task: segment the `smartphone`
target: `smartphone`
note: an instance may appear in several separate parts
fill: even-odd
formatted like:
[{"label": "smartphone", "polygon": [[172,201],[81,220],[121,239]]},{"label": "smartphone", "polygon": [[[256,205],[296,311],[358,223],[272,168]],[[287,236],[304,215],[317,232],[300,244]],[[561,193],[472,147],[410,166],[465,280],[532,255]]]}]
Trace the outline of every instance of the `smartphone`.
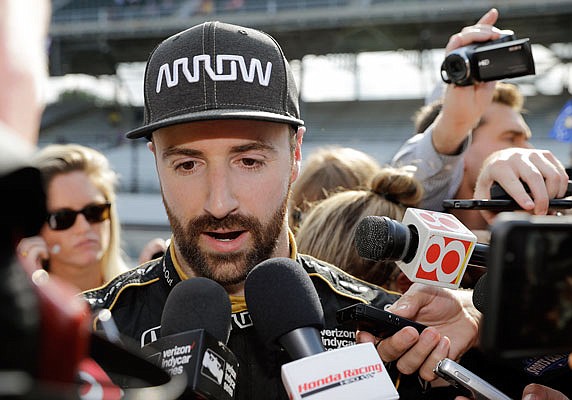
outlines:
[{"label": "smartphone", "polygon": [[487,277],[484,290],[486,302],[484,308],[480,342],[483,351],[506,360],[527,358],[572,352],[572,216],[539,216],[502,214],[491,228],[491,239],[489,252]]},{"label": "smartphone", "polygon": [[382,338],[389,337],[406,326],[412,326],[420,333],[427,327],[422,324],[367,304],[359,303],[357,304],[337,310],[336,317],[338,322],[344,325],[349,326],[356,330],[366,331],[378,337]]},{"label": "smartphone", "polygon": [[[445,199],[442,204],[445,209],[456,209],[479,210],[502,211],[508,211],[523,210],[514,199],[468,199],[464,200],[454,199]],[[572,208],[572,199],[551,199],[549,202],[549,209],[568,209]]]},{"label": "smartphone", "polygon": [[440,361],[439,361],[434,371],[436,375],[444,379],[455,387],[460,387],[465,389],[471,393],[471,397],[477,400],[512,400],[508,396],[503,393],[486,381],[462,366],[451,359],[446,358]]},{"label": "smartphone", "polygon": [[[490,195],[491,199],[512,199],[508,193],[496,182],[494,182],[490,190]],[[568,180],[568,187],[566,192],[563,197],[567,197],[572,196],[572,180]],[[521,181],[524,188],[527,193],[530,193],[530,189],[526,183]]]}]

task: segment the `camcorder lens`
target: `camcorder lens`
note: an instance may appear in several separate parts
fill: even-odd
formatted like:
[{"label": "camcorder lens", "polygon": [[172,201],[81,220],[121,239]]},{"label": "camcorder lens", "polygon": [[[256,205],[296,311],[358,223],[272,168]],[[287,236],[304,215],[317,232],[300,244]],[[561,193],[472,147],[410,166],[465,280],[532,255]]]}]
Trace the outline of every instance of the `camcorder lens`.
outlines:
[{"label": "camcorder lens", "polygon": [[467,77],[468,73],[467,63],[465,61],[461,56],[454,54],[448,56],[445,60],[445,70],[449,78],[453,82],[458,82],[463,80]]}]

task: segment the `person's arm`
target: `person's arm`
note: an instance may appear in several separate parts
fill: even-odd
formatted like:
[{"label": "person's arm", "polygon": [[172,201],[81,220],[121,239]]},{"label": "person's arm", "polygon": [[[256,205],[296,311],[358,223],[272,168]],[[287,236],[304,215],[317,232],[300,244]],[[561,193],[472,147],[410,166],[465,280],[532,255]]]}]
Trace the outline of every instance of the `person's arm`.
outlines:
[{"label": "person's arm", "polygon": [[424,192],[418,207],[442,212],[442,200],[452,198],[459,188],[463,175],[463,154],[469,144],[470,138],[466,139],[462,144],[458,154],[448,155],[437,152],[433,145],[433,128],[429,127],[423,134],[417,134],[406,142],[396,153],[392,160],[392,165],[397,167],[412,166],[415,178],[423,184]]},{"label": "person's arm", "polygon": [[[453,84],[447,85],[443,101],[443,107],[434,124],[432,141],[436,151],[442,154],[450,155],[457,154],[462,144],[470,134],[472,130],[477,124],[487,107],[491,104],[496,83],[495,81],[478,83],[467,86],[457,86]],[[498,18],[498,11],[493,8],[486,13],[475,25],[463,28],[459,33],[451,36],[445,50],[446,54],[456,49],[470,44],[474,42],[482,42],[499,38],[501,31],[493,26]]]},{"label": "person's arm", "polygon": [[[524,209],[538,215],[547,214],[549,199],[563,197],[567,190],[569,178],[563,165],[550,151],[546,150],[515,148],[510,148],[497,151],[489,156],[484,162],[475,187],[474,198],[481,199],[490,199],[490,187],[495,182],[499,183],[512,198]],[[489,225],[493,222],[496,213],[482,210],[481,213]],[[530,195],[527,194],[522,182],[526,183],[530,189]]]},{"label": "person's arm", "polygon": [[[51,2],[47,0],[1,0],[0,5],[0,75],[2,79],[2,89],[0,93],[0,121],[26,140],[32,146],[36,145],[40,123],[41,113],[43,109],[43,87],[48,76],[47,43],[47,34],[50,22],[51,8]],[[22,21],[32,21],[27,24]]]},{"label": "person's arm", "polygon": [[[411,374],[418,370],[421,378],[431,381],[437,378],[433,371],[438,361],[446,357],[453,359],[458,359],[468,350],[478,343],[478,328],[481,318],[481,313],[475,309],[472,303],[472,291],[452,290],[417,283],[412,285],[408,291],[387,310],[429,326],[420,334],[411,327],[404,328],[392,336],[379,342],[377,349],[381,359],[385,362],[397,361],[396,365],[399,371],[405,374]],[[358,332],[358,342],[367,342],[378,343],[378,339],[366,332]]]}]

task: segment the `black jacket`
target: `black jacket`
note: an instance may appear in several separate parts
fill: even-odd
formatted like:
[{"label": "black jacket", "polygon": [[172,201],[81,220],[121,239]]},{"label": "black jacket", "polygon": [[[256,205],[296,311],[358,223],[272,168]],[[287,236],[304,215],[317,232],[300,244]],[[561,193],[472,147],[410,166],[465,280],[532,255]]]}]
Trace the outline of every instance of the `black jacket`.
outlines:
[{"label": "black jacket", "polygon": [[[161,316],[165,302],[172,287],[181,280],[175,268],[168,250],[164,257],[144,264],[117,277],[103,287],[83,293],[93,310],[107,308],[111,310],[114,320],[122,334],[134,339],[142,346],[153,342],[159,337]],[[358,279],[331,265],[306,255],[297,255],[296,259],[308,273],[316,289],[324,310],[326,328],[321,331],[324,344],[327,349],[333,349],[355,343],[355,332],[339,325],[334,315],[338,309],[359,302],[368,302],[380,307],[395,301],[399,296]],[[271,352],[259,341],[247,310],[232,314],[232,328],[228,346],[239,359],[239,381],[236,398],[248,400],[263,399],[288,399],[280,378],[280,368],[282,364],[291,361],[285,351]]]}]

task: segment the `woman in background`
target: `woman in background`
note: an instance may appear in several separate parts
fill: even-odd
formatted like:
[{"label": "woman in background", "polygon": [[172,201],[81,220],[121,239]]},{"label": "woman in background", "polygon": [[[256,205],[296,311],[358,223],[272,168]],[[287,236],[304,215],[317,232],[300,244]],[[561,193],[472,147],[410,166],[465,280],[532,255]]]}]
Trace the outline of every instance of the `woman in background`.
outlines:
[{"label": "woman in background", "polygon": [[17,247],[22,262],[34,265],[35,268],[44,268],[50,273],[73,285],[80,291],[100,286],[128,268],[123,259],[120,244],[120,224],[117,216],[115,188],[117,177],[104,155],[93,149],[76,144],[50,145],[36,153],[33,164],[40,170],[47,196],[47,219],[38,236],[23,239]]},{"label": "woman in background", "polygon": [[304,163],[301,173],[292,186],[292,191],[289,201],[289,220],[290,228],[295,232],[303,218],[304,214],[311,203],[326,198],[330,193],[348,189],[360,189],[368,187],[373,176],[380,166],[374,158],[363,152],[349,147],[327,146],[315,150]]},{"label": "woman in background", "polygon": [[367,216],[384,216],[401,221],[407,207],[411,206],[415,207],[422,198],[423,188],[408,168],[387,168],[382,168],[374,175],[369,188],[343,191],[315,203],[308,209],[296,234],[296,240],[298,251],[328,262],[359,278],[397,292],[405,292],[411,283],[399,270],[393,262],[365,260],[358,255],[353,239],[355,230],[360,221]]}]

